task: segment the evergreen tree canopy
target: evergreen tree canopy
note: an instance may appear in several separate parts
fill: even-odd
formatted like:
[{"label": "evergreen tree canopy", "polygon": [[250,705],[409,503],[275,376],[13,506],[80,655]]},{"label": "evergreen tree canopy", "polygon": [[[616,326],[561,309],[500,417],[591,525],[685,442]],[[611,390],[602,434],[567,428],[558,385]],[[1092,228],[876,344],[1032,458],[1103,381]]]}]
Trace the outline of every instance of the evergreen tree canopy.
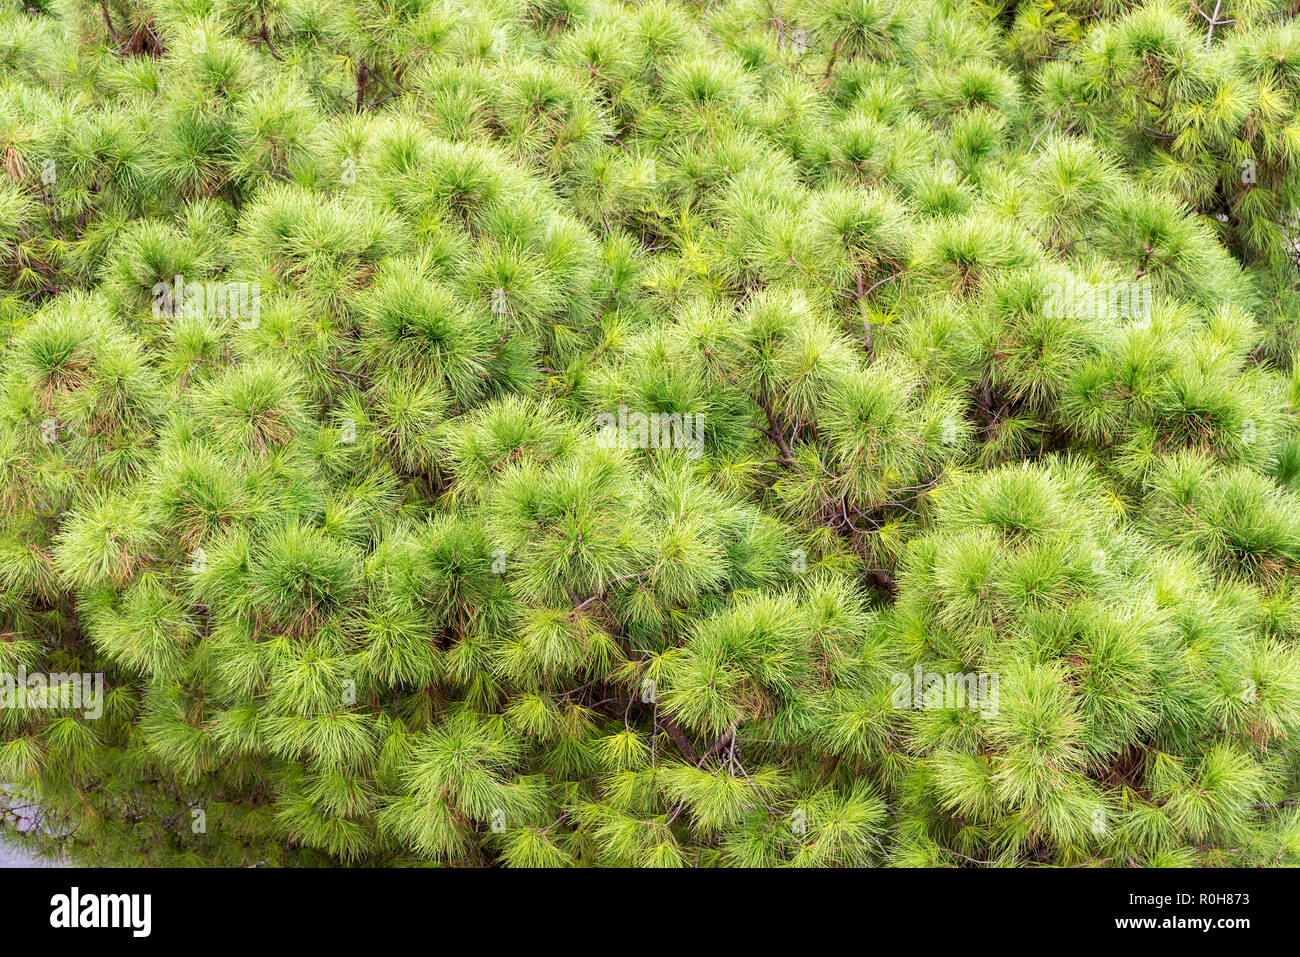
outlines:
[{"label": "evergreen tree canopy", "polygon": [[[0,668],[0,804],[38,803],[47,827],[19,838],[91,862],[133,865],[789,866],[1294,865],[1300,863],[1300,27],[1289,0],[989,0],[29,0],[0,11]],[[72,703],[14,676],[94,676],[103,698]]]}]

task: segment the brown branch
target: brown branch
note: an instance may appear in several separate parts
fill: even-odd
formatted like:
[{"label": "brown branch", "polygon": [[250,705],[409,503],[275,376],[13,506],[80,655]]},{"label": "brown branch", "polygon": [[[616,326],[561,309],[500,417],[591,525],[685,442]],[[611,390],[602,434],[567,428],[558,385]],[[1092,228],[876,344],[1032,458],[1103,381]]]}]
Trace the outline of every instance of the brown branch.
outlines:
[{"label": "brown branch", "polygon": [[105,22],[109,31],[113,44],[119,53],[121,50],[121,43],[118,35],[111,18],[107,3],[101,1],[101,8]]},{"label": "brown branch", "polygon": [[662,724],[676,745],[680,753],[692,764],[696,764],[700,761],[698,753],[689,739],[684,732],[668,715],[660,713],[657,720]]},{"label": "brown branch", "polygon": [[733,722],[729,730],[712,743],[697,763],[697,767],[702,766],[708,759],[721,751],[723,747],[730,743],[734,743],[740,721],[739,716]]},{"label": "brown branch", "polygon": [[261,25],[260,36],[267,46],[270,53],[278,62],[284,60],[279,54],[271,40],[266,22],[263,20]]}]

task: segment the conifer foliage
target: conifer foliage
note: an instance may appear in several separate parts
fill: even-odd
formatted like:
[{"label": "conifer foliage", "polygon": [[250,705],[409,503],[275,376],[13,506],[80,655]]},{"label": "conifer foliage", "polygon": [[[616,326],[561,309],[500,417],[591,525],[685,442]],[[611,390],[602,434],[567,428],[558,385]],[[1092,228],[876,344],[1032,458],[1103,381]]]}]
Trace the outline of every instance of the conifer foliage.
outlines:
[{"label": "conifer foliage", "polygon": [[97,676],[101,699],[71,706],[14,679],[0,689],[0,805],[41,807],[45,828],[11,836],[91,862],[138,865],[769,866],[1275,865],[1300,863],[1300,246],[1300,25],[1289,0],[1103,2],[1032,0],[35,0],[0,14],[0,675]]}]

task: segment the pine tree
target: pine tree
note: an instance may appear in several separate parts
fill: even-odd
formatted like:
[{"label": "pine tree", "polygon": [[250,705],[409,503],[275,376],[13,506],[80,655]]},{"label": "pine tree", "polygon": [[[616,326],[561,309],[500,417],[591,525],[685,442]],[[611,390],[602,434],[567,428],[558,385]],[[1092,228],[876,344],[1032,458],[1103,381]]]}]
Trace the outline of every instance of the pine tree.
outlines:
[{"label": "pine tree", "polygon": [[0,711],[0,809],[39,805],[45,829],[4,835],[81,861],[131,865],[773,866],[1292,865],[1300,862],[1300,380],[1296,259],[1300,31],[1282,0],[1123,3],[834,0],[108,0],[41,0],[0,14],[0,675],[102,675],[102,709],[16,686]]}]

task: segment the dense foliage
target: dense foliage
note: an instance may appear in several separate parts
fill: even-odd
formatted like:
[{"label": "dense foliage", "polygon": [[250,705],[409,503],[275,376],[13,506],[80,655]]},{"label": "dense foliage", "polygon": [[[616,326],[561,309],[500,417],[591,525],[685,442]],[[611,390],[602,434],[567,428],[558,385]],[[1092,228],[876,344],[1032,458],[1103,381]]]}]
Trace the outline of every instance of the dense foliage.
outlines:
[{"label": "dense foliage", "polygon": [[[0,777],[12,806],[40,805],[49,834],[25,837],[99,863],[732,866],[1297,864],[1300,855],[1300,301],[1300,26],[1288,1],[873,0],[28,0],[0,15],[0,671],[104,674],[103,715],[39,706],[0,709]],[[994,676],[980,709],[898,692],[900,675]]]}]

